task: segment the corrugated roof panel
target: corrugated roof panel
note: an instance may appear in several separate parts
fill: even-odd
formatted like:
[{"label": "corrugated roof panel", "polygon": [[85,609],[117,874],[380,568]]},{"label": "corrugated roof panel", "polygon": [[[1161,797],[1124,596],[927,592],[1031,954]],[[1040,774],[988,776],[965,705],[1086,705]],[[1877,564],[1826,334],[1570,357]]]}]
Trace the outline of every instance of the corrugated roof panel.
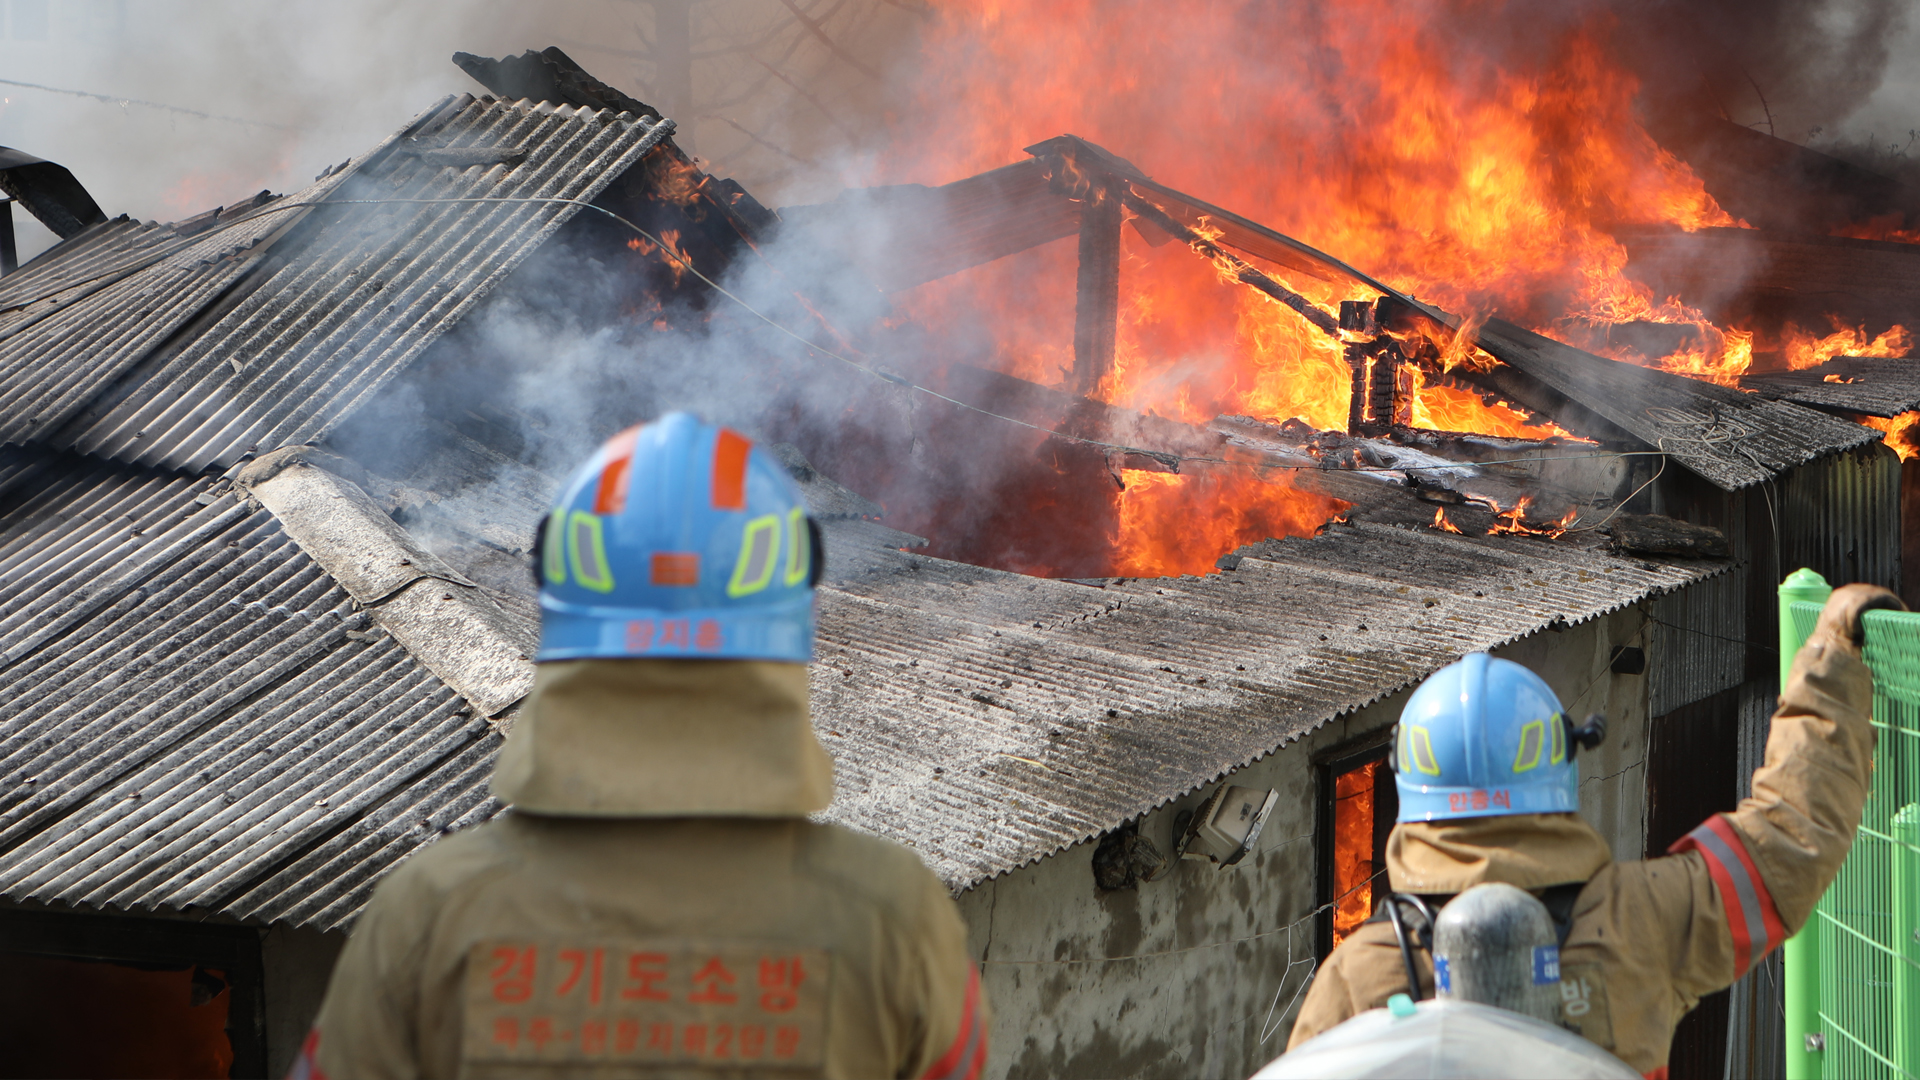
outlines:
[{"label": "corrugated roof panel", "polygon": [[[69,433],[73,448],[127,461],[195,470],[236,460],[251,449],[315,441],[465,313],[580,207],[563,203],[471,200],[552,199],[590,200],[666,135],[666,130],[632,116],[518,102],[468,102],[415,138],[388,144],[344,183],[289,237],[278,242],[258,284],[187,343]],[[449,148],[498,151],[511,161],[491,165],[441,165],[430,152]],[[356,200],[397,200],[383,205],[359,205]]]},{"label": "corrugated roof panel", "polygon": [[502,810],[486,789],[500,745],[500,737],[489,733],[396,791],[393,796],[349,822],[265,880],[228,902],[225,910],[239,918],[262,922],[273,921],[333,930],[348,923],[364,905],[381,876],[409,854],[442,835],[486,820]]},{"label": "corrugated roof panel", "polygon": [[821,592],[819,653],[813,676],[816,724],[836,758],[839,792],[829,817],[912,845],[955,887],[964,887],[1079,842],[1265,755],[1338,715],[1401,689],[1469,651],[1493,648],[1554,624],[1574,624],[1721,572],[1726,564],[1624,560],[1569,541],[1460,537],[1424,530],[1359,525],[1246,549],[1234,569],[1206,577],[1123,581],[1101,588],[967,567],[902,553],[884,553],[865,574]]},{"label": "corrugated roof panel", "polygon": [[1750,375],[1742,379],[1742,388],[1816,408],[1884,417],[1920,409],[1920,359],[1898,359],[1878,357],[1836,357],[1822,364],[1801,370]]},{"label": "corrugated roof panel", "polygon": [[[220,481],[128,475],[97,469],[49,480],[0,525],[0,644],[8,647],[0,672],[10,692],[0,701],[0,891],[11,897],[143,909],[160,907],[216,910],[343,836],[378,827],[393,808],[413,805],[443,789],[445,768],[498,748],[498,737],[458,696],[352,606],[345,592],[283,534],[270,514],[211,491]],[[406,853],[390,845],[367,855],[369,880]],[[47,594],[81,593],[105,578],[89,605],[48,606]],[[126,533],[144,526],[155,542],[129,549]]]},{"label": "corrugated roof panel", "polygon": [[0,336],[6,335],[14,324],[31,306],[66,293],[74,293],[150,262],[152,252],[179,239],[168,226],[132,221],[125,216],[96,224],[42,252],[39,256],[0,280]]}]

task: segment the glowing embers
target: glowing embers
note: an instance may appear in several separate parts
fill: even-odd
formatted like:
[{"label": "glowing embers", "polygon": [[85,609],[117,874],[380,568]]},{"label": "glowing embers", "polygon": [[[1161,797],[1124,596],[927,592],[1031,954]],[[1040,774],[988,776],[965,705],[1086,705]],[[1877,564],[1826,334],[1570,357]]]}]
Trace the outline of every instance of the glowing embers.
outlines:
[{"label": "glowing embers", "polygon": [[1321,766],[1322,800],[1320,864],[1321,902],[1330,905],[1331,918],[1323,927],[1323,945],[1331,949],[1370,918],[1378,900],[1390,889],[1386,874],[1386,844],[1399,808],[1393,774],[1386,760],[1387,744],[1335,759]]},{"label": "glowing embers", "polygon": [[[1565,534],[1578,520],[1578,510],[1569,507],[1558,519],[1543,522],[1530,516],[1529,511],[1533,508],[1534,498],[1523,495],[1510,509],[1500,510],[1496,504],[1493,522],[1484,535],[1495,536],[1530,536],[1548,539],[1556,539]],[[1447,533],[1466,536],[1465,532],[1446,516],[1444,507],[1438,507],[1428,527]]]}]

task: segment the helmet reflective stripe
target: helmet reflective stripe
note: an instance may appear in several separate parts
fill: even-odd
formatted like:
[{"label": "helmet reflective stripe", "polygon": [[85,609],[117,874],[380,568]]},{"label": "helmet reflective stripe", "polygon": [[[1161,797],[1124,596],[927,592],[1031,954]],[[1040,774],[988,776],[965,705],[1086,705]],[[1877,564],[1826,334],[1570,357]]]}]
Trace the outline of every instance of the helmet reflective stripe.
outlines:
[{"label": "helmet reflective stripe", "polygon": [[631,459],[639,428],[635,427],[622,432],[609,441],[604,452],[611,457],[601,472],[596,489],[593,512],[599,515],[617,515],[624,510],[627,498]]},{"label": "helmet reflective stripe", "polygon": [[713,457],[711,491],[711,503],[715,510],[742,510],[746,508],[746,475],[751,442],[731,430],[723,428],[718,431]]},{"label": "helmet reflective stripe", "polygon": [[568,544],[569,560],[575,580],[581,585],[597,592],[610,592],[614,586],[614,578],[607,560],[601,522],[599,516],[575,510],[569,517]]},{"label": "helmet reflective stripe", "polygon": [[1537,720],[1526,723],[1522,730],[1519,748],[1515,758],[1512,771],[1517,774],[1534,768],[1539,764],[1546,739],[1546,722]]},{"label": "helmet reflective stripe", "polygon": [[567,515],[557,510],[548,515],[545,523],[546,533],[542,544],[545,581],[556,585],[563,584],[566,580],[565,551],[565,530]]},{"label": "helmet reflective stripe", "polygon": [[741,550],[727,590],[729,597],[746,596],[763,590],[771,583],[775,572],[782,520],[777,515],[767,515],[750,520],[745,524]]},{"label": "helmet reflective stripe", "polygon": [[1556,765],[1566,760],[1566,723],[1562,714],[1557,713],[1548,725],[1552,747],[1549,762]]},{"label": "helmet reflective stripe", "polygon": [[1424,773],[1428,775],[1439,776],[1441,771],[1433,752],[1429,733],[1425,727],[1402,725],[1406,735],[1404,740],[1403,771]]},{"label": "helmet reflective stripe", "polygon": [[810,571],[811,545],[806,524],[804,509],[796,507],[789,511],[787,522],[787,534],[788,552],[784,581],[787,586],[797,586],[807,579]]}]

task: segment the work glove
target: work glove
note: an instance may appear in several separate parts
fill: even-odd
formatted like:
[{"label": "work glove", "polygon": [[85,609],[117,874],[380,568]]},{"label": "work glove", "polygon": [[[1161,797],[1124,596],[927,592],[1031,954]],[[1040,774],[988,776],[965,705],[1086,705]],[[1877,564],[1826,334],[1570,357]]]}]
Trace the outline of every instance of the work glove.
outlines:
[{"label": "work glove", "polygon": [[1859,583],[1846,585],[1834,590],[1819,616],[1812,636],[1816,638],[1824,635],[1857,656],[1864,641],[1864,626],[1861,618],[1867,611],[1878,610],[1907,611],[1907,607],[1896,594],[1884,588]]}]

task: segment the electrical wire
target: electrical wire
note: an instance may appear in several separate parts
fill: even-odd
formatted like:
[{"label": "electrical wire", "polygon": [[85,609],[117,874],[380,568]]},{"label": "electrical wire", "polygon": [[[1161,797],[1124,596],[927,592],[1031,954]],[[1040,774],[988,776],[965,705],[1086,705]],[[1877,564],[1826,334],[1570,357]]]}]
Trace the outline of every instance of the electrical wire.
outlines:
[{"label": "electrical wire", "polygon": [[206,112],[173,105],[130,98],[54,87],[16,80],[0,79],[0,85],[12,86],[58,94],[81,97],[123,106],[132,105],[177,113],[203,119],[283,130],[293,130],[291,125],[262,121]]}]

